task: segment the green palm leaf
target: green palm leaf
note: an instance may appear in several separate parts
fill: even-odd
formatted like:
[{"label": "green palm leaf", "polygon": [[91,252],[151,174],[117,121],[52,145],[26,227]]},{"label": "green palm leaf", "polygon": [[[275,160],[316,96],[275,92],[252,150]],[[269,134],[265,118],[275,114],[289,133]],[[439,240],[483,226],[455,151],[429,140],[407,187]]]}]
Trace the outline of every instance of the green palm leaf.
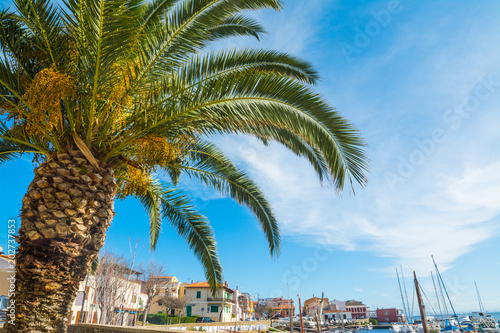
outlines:
[{"label": "green palm leaf", "polygon": [[254,214],[260,223],[268,242],[271,255],[278,255],[280,246],[280,237],[279,226],[275,216],[269,203],[260,189],[245,173],[240,170],[222,153],[217,146],[211,143],[202,141],[198,141],[190,148],[189,153],[188,164],[178,166],[185,172],[192,177],[196,178],[206,185],[236,200],[241,204],[245,204]]},{"label": "green palm leaf", "polygon": [[[213,290],[223,278],[212,230],[206,218],[196,210],[187,196],[177,187],[182,173],[248,206],[261,225],[273,256],[279,252],[280,242],[279,225],[265,196],[255,183],[208,140],[219,134],[242,134],[254,136],[266,144],[275,141],[309,161],[322,182],[331,182],[339,192],[347,183],[365,185],[367,162],[365,143],[356,129],[311,88],[319,81],[319,75],[309,63],[283,52],[254,49],[232,49],[215,52],[206,50],[213,41],[236,36],[251,36],[260,39],[265,30],[254,20],[243,15],[247,10],[282,9],[280,0],[64,0],[64,6],[53,6],[49,0],[15,0],[17,12],[0,12],[0,165],[26,153],[43,155],[48,160],[55,153],[80,149],[87,158],[114,172],[119,187],[136,189],[127,193],[139,197],[150,218],[151,247],[156,248],[163,221],[168,221],[187,242],[201,262]],[[57,98],[48,99],[47,87],[59,82],[60,78],[68,79]],[[160,184],[155,178],[159,170],[168,172],[172,183]],[[139,180],[130,177],[130,168],[144,176]]]},{"label": "green palm leaf", "polygon": [[[180,236],[185,239],[192,250],[201,263],[205,271],[205,274],[209,282],[213,293],[217,290],[218,285],[222,280],[222,268],[219,262],[216,243],[212,229],[209,224],[207,219],[196,210],[187,196],[179,189],[177,189],[170,184],[161,184],[156,180],[149,176],[149,182],[146,189],[137,195],[141,203],[146,210],[150,218],[150,241],[152,251],[156,248],[157,243],[160,233],[163,219],[167,220]],[[126,175],[119,184],[127,181]]]}]

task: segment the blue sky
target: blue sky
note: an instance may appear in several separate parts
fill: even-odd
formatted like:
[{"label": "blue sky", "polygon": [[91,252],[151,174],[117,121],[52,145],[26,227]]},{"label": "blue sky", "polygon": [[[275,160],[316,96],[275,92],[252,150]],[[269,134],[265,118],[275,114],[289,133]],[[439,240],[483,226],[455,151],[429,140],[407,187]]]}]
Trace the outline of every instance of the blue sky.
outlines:
[{"label": "blue sky", "polygon": [[[309,165],[278,145],[265,147],[248,137],[218,137],[214,140],[260,184],[274,207],[280,222],[283,238],[282,255],[276,259],[269,258],[264,237],[256,221],[247,209],[186,179],[181,182],[213,224],[226,279],[231,286],[261,297],[296,295],[300,291],[304,298],[323,293],[331,299],[359,299],[372,308],[402,306],[394,267],[402,265],[405,271],[407,287],[411,288],[410,272],[415,269],[432,303],[431,254],[435,256],[457,311],[478,310],[474,282],[478,284],[486,310],[500,310],[500,229],[500,112],[499,19],[500,5],[499,1],[372,1],[286,0],[283,11],[252,13],[270,33],[259,43],[250,39],[228,40],[213,47],[261,47],[286,51],[312,62],[323,78],[315,89],[359,129],[366,139],[371,162],[367,188],[357,188],[355,196],[346,191],[339,196],[332,188],[321,187]],[[166,264],[168,272],[183,281],[204,279],[202,269],[183,241],[165,224],[156,253],[150,253],[148,247],[148,218],[136,200],[128,199],[116,204],[116,216],[107,236],[106,247],[127,254],[129,238],[142,244],[141,260],[153,258]],[[31,161],[27,158],[0,167],[0,220],[6,230],[6,220],[18,215],[22,197],[33,176]],[[0,231],[0,243],[5,244],[5,233]]]}]

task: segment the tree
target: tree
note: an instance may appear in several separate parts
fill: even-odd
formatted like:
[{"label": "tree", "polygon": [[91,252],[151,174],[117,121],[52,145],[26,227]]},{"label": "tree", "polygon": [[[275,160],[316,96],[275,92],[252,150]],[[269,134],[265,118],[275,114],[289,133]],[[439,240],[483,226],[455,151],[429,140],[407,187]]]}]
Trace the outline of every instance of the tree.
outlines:
[{"label": "tree", "polygon": [[116,309],[122,304],[123,296],[126,292],[129,286],[128,280],[124,277],[130,275],[128,267],[129,263],[125,258],[107,250],[102,256],[93,277],[93,281],[89,286],[94,289],[95,297],[95,303],[100,312],[96,322],[103,324],[109,324],[116,323],[117,315]]},{"label": "tree", "polygon": [[144,312],[142,325],[145,326],[148,313],[153,300],[160,292],[160,290],[166,286],[168,282],[164,279],[160,278],[164,273],[165,268],[163,264],[160,264],[154,261],[150,261],[145,268],[143,279],[144,278],[143,288],[147,296],[147,300],[146,304],[144,308]]},{"label": "tree", "polygon": [[181,311],[183,309],[189,304],[189,300],[185,298],[182,298],[168,294],[166,294],[158,299],[157,302],[159,305],[165,307],[166,320],[167,326],[169,323],[169,315],[172,310],[177,310]]},{"label": "tree", "polygon": [[[214,41],[233,36],[262,36],[263,28],[255,21],[241,14],[246,10],[281,9],[280,0],[65,0],[63,6],[52,6],[49,0],[15,0],[15,12],[5,11],[0,14],[0,113],[0,164],[27,153],[34,158],[35,174],[23,199],[18,240],[16,294],[16,327],[5,326],[5,332],[64,332],[67,325],[67,315],[79,284],[104,243],[106,231],[114,215],[114,200],[132,196],[138,198],[149,215],[150,247],[155,250],[163,221],[167,221],[187,242],[201,262],[214,293],[223,276],[210,223],[192,204],[189,198],[177,185],[182,174],[195,179],[245,205],[255,214],[267,239],[271,255],[279,255],[280,243],[279,225],[269,203],[257,185],[209,140],[216,134],[246,134],[255,136],[265,143],[276,141],[308,160],[322,182],[331,183],[339,192],[348,183],[365,184],[366,160],[363,141],[356,129],[310,88],[318,79],[318,74],[308,63],[282,52],[253,49],[213,51],[206,49]],[[161,183],[158,176],[160,172],[170,177],[170,182]]]}]

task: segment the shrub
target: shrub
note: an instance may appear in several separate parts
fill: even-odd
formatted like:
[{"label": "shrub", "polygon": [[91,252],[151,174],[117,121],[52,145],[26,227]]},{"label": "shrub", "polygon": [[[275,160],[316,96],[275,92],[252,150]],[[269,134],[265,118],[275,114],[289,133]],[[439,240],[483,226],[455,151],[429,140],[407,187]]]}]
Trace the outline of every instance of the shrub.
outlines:
[{"label": "shrub", "polygon": [[[147,319],[148,323],[158,325],[166,325],[167,323],[167,315],[163,313],[157,313],[155,314],[148,314]],[[195,316],[193,317],[181,317],[181,323],[195,323],[195,322],[198,317],[199,316]],[[168,320],[169,324],[178,324],[178,316],[173,315],[169,315]],[[139,318],[142,319],[142,317]]]}]

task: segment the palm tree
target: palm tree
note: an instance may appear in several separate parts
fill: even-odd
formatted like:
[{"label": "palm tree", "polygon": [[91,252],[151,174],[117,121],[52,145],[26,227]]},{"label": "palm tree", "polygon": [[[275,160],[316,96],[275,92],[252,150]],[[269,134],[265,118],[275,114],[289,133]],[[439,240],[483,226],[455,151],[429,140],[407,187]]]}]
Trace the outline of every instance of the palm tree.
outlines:
[{"label": "palm tree", "polygon": [[[280,246],[279,227],[272,209],[260,189],[243,171],[236,167],[210,139],[214,134],[250,134],[265,142],[276,141],[308,160],[323,182],[330,182],[338,190],[342,190],[345,182],[365,184],[366,158],[363,151],[364,143],[357,130],[310,88],[318,79],[318,75],[308,63],[281,52],[255,49],[207,50],[212,42],[232,36],[261,36],[264,31],[258,23],[242,14],[246,10],[281,9],[280,0],[77,0],[65,0],[64,6],[54,6],[47,0],[15,0],[15,10],[1,13],[0,37],[2,52],[0,59],[0,164],[28,153],[34,159],[35,175],[23,199],[18,240],[16,295],[16,329],[6,325],[6,332],[64,332],[67,325],[67,316],[78,286],[104,242],[107,228],[112,223],[114,198],[138,197],[150,217],[150,243],[153,250],[159,238],[162,220],[167,221],[187,242],[201,262],[213,292],[223,278],[212,230],[206,218],[195,209],[189,198],[178,186],[179,177],[184,174],[244,204],[255,214],[267,239],[271,255],[278,255]],[[161,183],[158,174],[169,176],[169,182]]]}]

